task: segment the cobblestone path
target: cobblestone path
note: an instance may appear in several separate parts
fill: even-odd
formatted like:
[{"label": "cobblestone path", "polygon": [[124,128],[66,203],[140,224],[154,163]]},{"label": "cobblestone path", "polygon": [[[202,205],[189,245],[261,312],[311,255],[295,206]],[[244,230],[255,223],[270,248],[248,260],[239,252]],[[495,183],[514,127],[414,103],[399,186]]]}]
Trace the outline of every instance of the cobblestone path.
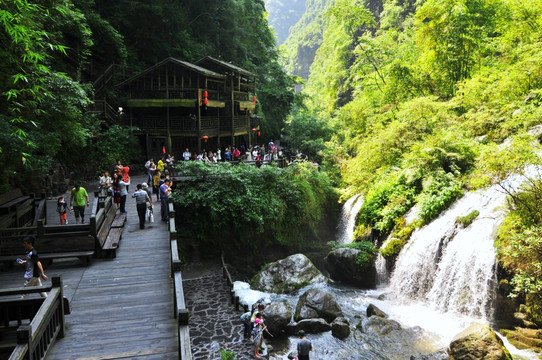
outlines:
[{"label": "cobblestone path", "polygon": [[244,360],[255,359],[252,355],[253,348],[249,340],[243,338],[243,327],[240,320],[241,311],[236,311],[230,300],[228,287],[222,276],[222,269],[218,265],[210,267],[202,274],[197,277],[185,279],[183,285],[186,305],[190,314],[190,334],[193,356],[194,360],[220,360],[220,348],[233,352],[238,360]]}]

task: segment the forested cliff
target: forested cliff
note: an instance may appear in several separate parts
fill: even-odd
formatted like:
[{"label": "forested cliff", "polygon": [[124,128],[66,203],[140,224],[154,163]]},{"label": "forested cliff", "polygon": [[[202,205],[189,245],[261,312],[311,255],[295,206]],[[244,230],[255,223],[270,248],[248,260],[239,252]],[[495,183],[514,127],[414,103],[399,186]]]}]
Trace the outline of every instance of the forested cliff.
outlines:
[{"label": "forested cliff", "polygon": [[[285,137],[303,151],[317,156],[347,197],[355,192],[364,194],[365,202],[358,217],[356,235],[360,240],[369,234],[382,236],[392,233],[394,238],[382,252],[391,258],[397,254],[415,228],[428,223],[467,191],[498,183],[510,194],[508,218],[500,228],[496,246],[504,274],[500,290],[511,296],[526,297],[531,316],[540,323],[541,245],[536,239],[542,234],[540,178],[526,173],[526,165],[540,163],[539,142],[541,118],[542,54],[542,1],[472,0],[383,1],[381,12],[375,16],[364,1],[338,0],[321,5],[316,13],[305,15],[287,41],[289,59],[288,70],[297,75],[306,76],[301,70],[311,63],[306,83],[288,123]],[[511,191],[503,181],[513,172],[527,180],[519,191]],[[418,210],[418,220],[408,226],[404,225],[403,215],[415,206]],[[299,49],[316,49],[313,62],[305,62]],[[316,20],[308,25],[301,25],[309,15]]]}]

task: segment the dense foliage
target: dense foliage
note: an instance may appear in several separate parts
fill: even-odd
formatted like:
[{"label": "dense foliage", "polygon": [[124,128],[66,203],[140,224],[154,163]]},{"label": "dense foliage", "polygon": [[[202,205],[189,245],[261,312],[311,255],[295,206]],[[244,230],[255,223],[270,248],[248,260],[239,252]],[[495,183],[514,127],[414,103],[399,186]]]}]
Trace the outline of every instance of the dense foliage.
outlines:
[{"label": "dense foliage", "polygon": [[181,182],[173,194],[177,210],[176,217],[179,222],[179,234],[183,237],[194,239],[194,245],[202,245],[205,250],[218,252],[223,251],[228,254],[244,254],[244,256],[260,256],[252,260],[256,262],[264,260],[265,249],[278,246],[300,249],[309,246],[333,220],[336,201],[335,192],[326,176],[310,163],[302,163],[282,169],[272,166],[257,167],[243,164],[236,166],[226,163],[219,166],[196,162],[189,162],[178,165],[179,175],[188,174],[192,179]]}]

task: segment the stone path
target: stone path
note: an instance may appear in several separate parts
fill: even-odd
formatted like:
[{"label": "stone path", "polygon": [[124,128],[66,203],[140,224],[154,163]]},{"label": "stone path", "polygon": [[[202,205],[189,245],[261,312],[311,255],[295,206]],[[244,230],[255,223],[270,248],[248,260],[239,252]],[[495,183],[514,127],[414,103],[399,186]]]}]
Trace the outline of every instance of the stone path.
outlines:
[{"label": "stone path", "polygon": [[220,348],[233,352],[237,360],[244,360],[255,359],[252,355],[253,348],[251,342],[243,337],[243,326],[240,320],[241,311],[236,311],[230,300],[228,287],[222,276],[221,267],[217,264],[204,264],[205,269],[194,274],[189,269],[183,270],[183,284],[186,304],[190,312],[190,335],[194,360],[211,360],[220,359]]}]

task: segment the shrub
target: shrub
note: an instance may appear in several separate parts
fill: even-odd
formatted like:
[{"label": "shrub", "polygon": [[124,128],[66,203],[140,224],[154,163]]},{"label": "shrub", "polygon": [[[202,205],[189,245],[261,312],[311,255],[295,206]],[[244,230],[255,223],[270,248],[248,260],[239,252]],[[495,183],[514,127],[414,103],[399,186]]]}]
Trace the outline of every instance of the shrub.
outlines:
[{"label": "shrub", "polygon": [[373,243],[368,241],[359,241],[361,242],[356,242],[348,244],[336,244],[333,248],[334,250],[340,248],[352,248],[360,251],[355,260],[356,264],[362,267],[366,267],[370,265],[374,255],[377,251],[375,248]]},{"label": "shrub", "polygon": [[419,216],[426,224],[441,213],[440,212],[449,207],[456,199],[462,195],[462,184],[450,173],[439,172],[427,178],[424,182],[422,193],[418,197],[418,201],[420,205],[420,211]]},{"label": "shrub", "polygon": [[479,211],[477,210],[473,210],[472,212],[465,216],[456,218],[456,223],[460,224],[464,227],[468,227],[478,216],[479,215]]},{"label": "shrub", "polygon": [[190,179],[179,183],[172,196],[177,210],[178,230],[181,236],[197,239],[196,246],[205,246],[218,252],[227,250],[232,253],[242,252],[246,256],[258,253],[269,246],[279,245],[294,248],[304,247],[320,235],[328,220],[332,220],[337,202],[336,194],[326,176],[308,163],[295,165],[282,169],[270,166],[259,168],[243,164],[236,166],[229,164],[211,165],[200,162],[192,162],[178,166],[181,175],[191,175]]}]

